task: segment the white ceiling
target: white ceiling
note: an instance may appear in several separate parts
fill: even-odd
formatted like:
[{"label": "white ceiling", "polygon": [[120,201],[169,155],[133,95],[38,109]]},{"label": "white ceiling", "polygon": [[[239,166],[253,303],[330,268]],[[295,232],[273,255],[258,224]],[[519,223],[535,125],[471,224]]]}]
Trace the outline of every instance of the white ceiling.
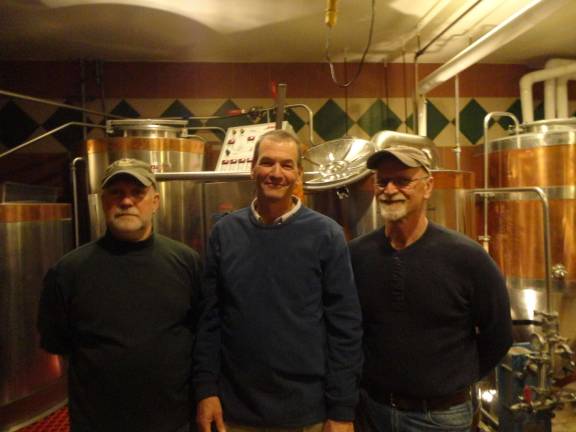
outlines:
[{"label": "white ceiling", "polygon": [[[0,60],[61,60],[98,59],[106,61],[248,62],[325,62],[327,28],[324,23],[325,0],[0,0]],[[419,44],[421,48],[472,4],[478,4],[419,58],[420,62],[445,62],[496,25],[535,0],[375,0],[375,22],[372,43],[366,60],[372,62],[413,61]],[[551,57],[576,58],[576,0],[569,0],[565,6],[531,28],[529,32],[497,50],[481,61],[487,63],[520,63],[538,66]],[[338,0],[338,22],[330,33],[331,46],[330,53],[334,61],[356,61],[360,58],[368,39],[372,0]]]}]

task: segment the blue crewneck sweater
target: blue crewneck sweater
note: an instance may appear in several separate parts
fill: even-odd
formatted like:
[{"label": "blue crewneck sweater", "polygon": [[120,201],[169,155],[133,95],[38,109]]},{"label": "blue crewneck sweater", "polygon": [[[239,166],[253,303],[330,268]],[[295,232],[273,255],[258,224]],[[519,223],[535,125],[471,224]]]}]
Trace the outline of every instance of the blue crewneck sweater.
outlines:
[{"label": "blue crewneck sweater", "polygon": [[196,353],[195,386],[199,400],[212,395],[219,395],[223,405],[225,420],[244,425],[278,427],[302,427],[330,418],[337,420],[352,420],[357,397],[357,385],[361,364],[361,316],[349,256],[342,230],[334,221],[303,206],[297,213],[282,224],[264,225],[256,220],[248,207],[228,215],[215,225],[209,241],[203,289],[204,310],[199,329]]}]

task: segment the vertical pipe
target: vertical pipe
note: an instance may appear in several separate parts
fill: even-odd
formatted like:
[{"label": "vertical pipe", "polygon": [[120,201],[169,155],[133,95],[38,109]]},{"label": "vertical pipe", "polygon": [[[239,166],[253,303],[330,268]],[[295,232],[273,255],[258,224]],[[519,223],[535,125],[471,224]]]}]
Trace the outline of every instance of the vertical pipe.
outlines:
[{"label": "vertical pipe", "polygon": [[[81,96],[82,118],[82,122],[85,123],[87,122],[87,118],[85,108],[86,110],[86,71],[85,62],[82,58],[80,61],[80,67],[81,81],[80,86]],[[86,141],[87,137],[87,127],[83,125],[82,131],[83,137],[83,141]]]},{"label": "vertical pipe", "polygon": [[80,247],[80,239],[79,216],[78,194],[77,175],[77,166],[78,162],[84,162],[84,159],[81,157],[76,157],[71,163],[71,174],[73,201],[73,208],[74,240],[74,244],[75,248]]},{"label": "vertical pipe", "polygon": [[459,97],[460,99],[459,88],[459,74],[456,74],[454,83],[455,87],[454,92],[455,90],[455,146],[454,151],[456,159],[456,170],[461,171],[461,155],[460,130],[460,104]]},{"label": "vertical pipe", "polygon": [[278,131],[278,129],[282,129],[282,125],[284,118],[284,111],[286,95],[286,89],[287,85],[284,83],[279,83],[277,87],[276,111],[276,120],[275,127]]}]

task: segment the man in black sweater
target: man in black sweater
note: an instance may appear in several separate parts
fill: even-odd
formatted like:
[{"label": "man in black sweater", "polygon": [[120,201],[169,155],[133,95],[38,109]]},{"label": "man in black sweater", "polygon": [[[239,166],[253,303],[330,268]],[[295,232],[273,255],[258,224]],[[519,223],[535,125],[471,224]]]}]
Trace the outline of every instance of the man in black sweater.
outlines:
[{"label": "man in black sweater", "polygon": [[361,366],[361,325],[360,308],[342,228],[329,218],[303,206],[294,192],[301,180],[299,142],[295,135],[279,130],[264,134],[257,145],[252,170],[257,192],[252,205],[224,217],[214,227],[209,240],[203,289],[203,311],[199,326],[195,357],[194,385],[198,402],[197,416],[200,432],[210,432],[212,424],[221,432],[254,432],[267,430],[298,432],[352,432]]},{"label": "man in black sweater", "polygon": [[153,216],[160,204],[155,177],[147,163],[133,159],[122,159],[109,166],[102,181],[102,205],[108,230],[104,236],[67,254],[47,273],[39,308],[38,325],[42,347],[50,352],[63,355],[68,359],[69,402],[71,432],[183,432],[189,430],[192,407],[190,391],[191,359],[195,328],[195,308],[201,273],[198,254],[187,246],[153,232]]},{"label": "man in black sweater", "polygon": [[385,226],[350,243],[351,256],[363,314],[365,361],[361,386],[364,402],[359,413],[359,424],[379,432],[394,431],[406,432],[427,431],[469,431],[472,423],[471,385],[490,372],[505,354],[512,343],[512,333],[508,294],[503,277],[494,262],[478,244],[465,236],[428,221],[426,214],[427,202],[434,186],[428,156],[419,149],[406,146],[395,146],[375,153],[367,160],[367,167],[375,170],[375,195]]}]

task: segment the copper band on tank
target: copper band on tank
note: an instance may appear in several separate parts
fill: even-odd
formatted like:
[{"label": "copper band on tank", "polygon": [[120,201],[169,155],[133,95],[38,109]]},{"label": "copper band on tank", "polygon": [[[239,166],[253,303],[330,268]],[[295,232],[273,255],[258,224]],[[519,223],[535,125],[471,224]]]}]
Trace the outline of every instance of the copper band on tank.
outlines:
[{"label": "copper band on tank", "polygon": [[204,141],[193,139],[169,138],[123,138],[113,137],[104,139],[91,139],[86,141],[87,154],[101,153],[105,153],[109,151],[125,151],[134,150],[157,151],[161,152],[170,151],[174,151],[186,153],[204,154]]},{"label": "copper band on tank", "polygon": [[540,186],[541,187],[567,185],[576,185],[576,145],[558,145],[520,149],[514,149],[489,154],[490,176],[490,185],[500,187]]},{"label": "copper band on tank", "polygon": [[[544,248],[542,226],[542,211],[540,202],[536,200],[530,201],[503,201],[491,202],[489,206],[489,219],[490,253],[506,275],[515,277],[543,279],[545,275],[544,266]],[[552,265],[561,263],[566,267],[568,280],[576,280],[576,227],[574,223],[576,219],[576,200],[550,200],[551,251]],[[477,206],[477,213],[481,214],[481,206]]]},{"label": "copper band on tank", "polygon": [[474,175],[472,172],[464,171],[437,170],[432,172],[432,176],[434,180],[434,189],[445,189],[449,190],[462,189],[472,189],[474,186]]},{"label": "copper band on tank", "polygon": [[4,204],[0,204],[0,223],[26,222],[59,220],[71,218],[71,206],[68,204],[57,204],[15,203],[8,203]]}]

